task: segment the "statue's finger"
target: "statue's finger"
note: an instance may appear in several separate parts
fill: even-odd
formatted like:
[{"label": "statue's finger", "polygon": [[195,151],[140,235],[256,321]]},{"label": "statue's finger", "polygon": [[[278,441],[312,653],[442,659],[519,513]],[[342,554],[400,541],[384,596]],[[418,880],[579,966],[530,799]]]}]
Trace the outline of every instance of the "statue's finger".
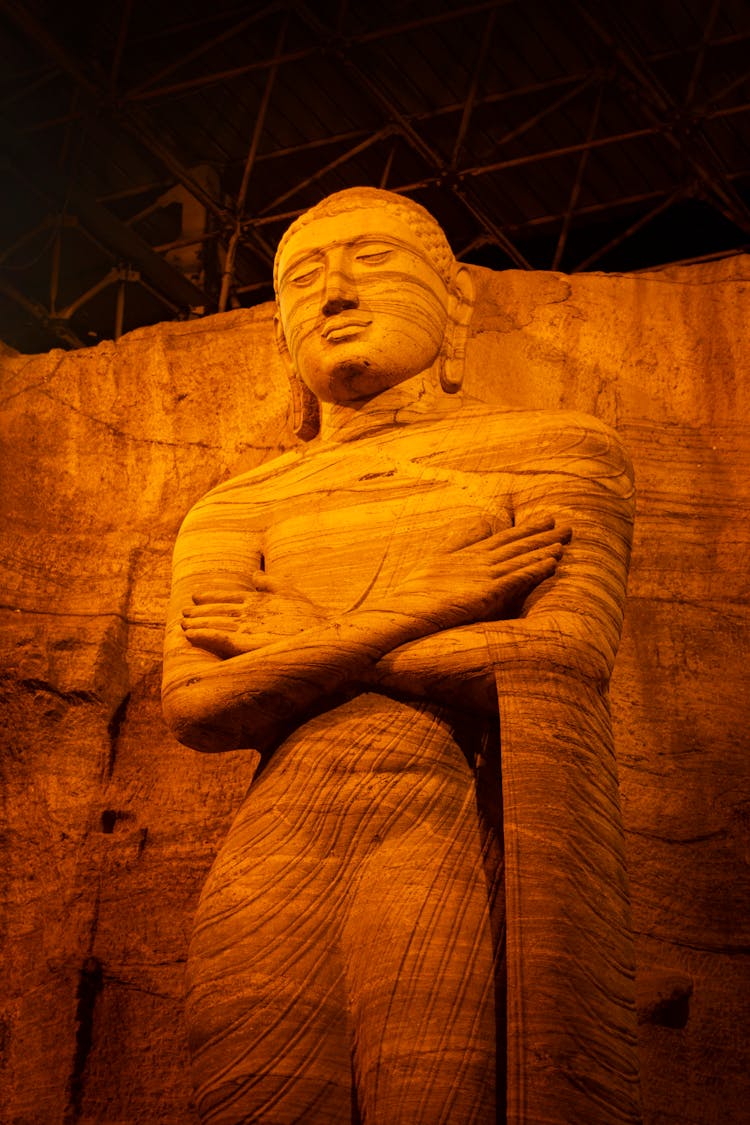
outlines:
[{"label": "statue's finger", "polygon": [[254,589],[259,592],[278,593],[285,593],[292,589],[288,583],[281,582],[273,576],[264,571],[255,571],[252,576],[252,580]]},{"label": "statue's finger", "polygon": [[241,616],[242,608],[235,603],[227,602],[211,602],[209,603],[200,603],[200,605],[188,606],[183,609],[183,617],[190,618],[197,618],[207,616],[214,616],[232,618]]},{"label": "statue's finger", "polygon": [[221,615],[211,615],[208,614],[193,618],[183,618],[182,625],[183,630],[187,632],[197,629],[206,630],[204,629],[217,630],[227,633],[232,633],[238,630],[239,623],[236,619],[228,618]]},{"label": "statue's finger", "polygon": [[497,531],[491,537],[493,541],[511,543],[542,533],[555,531],[555,520],[551,517],[541,517],[537,520],[514,525]]},{"label": "statue's finger", "polygon": [[555,527],[556,522],[554,517],[550,515],[548,516],[541,516],[537,519],[531,521],[527,521],[519,524],[515,524],[513,530],[525,534],[531,534],[542,531],[548,530]]},{"label": "statue's finger", "polygon": [[488,541],[486,545],[488,556],[492,561],[503,559],[511,559],[539,549],[564,544],[570,541],[572,532],[569,527],[561,526],[519,538],[512,542]]},{"label": "statue's finger", "polygon": [[238,651],[237,647],[230,636],[219,630],[205,629],[192,629],[186,632],[186,638],[193,646],[204,649],[218,656],[225,657],[236,655]]},{"label": "statue's finger", "polygon": [[462,549],[469,553],[509,546],[541,534],[549,535],[554,539],[558,538],[555,527],[555,522],[551,517],[531,523],[512,526],[477,539],[473,543]]},{"label": "statue's finger", "polygon": [[500,559],[493,562],[490,568],[491,575],[496,578],[505,576],[522,575],[531,567],[538,565],[551,565],[553,570],[562,557],[563,549],[559,543],[519,554],[510,559]]},{"label": "statue's finger", "polygon": [[209,603],[229,603],[234,604],[243,602],[250,591],[232,591],[211,589],[193,594],[192,599],[196,605],[203,605]]}]

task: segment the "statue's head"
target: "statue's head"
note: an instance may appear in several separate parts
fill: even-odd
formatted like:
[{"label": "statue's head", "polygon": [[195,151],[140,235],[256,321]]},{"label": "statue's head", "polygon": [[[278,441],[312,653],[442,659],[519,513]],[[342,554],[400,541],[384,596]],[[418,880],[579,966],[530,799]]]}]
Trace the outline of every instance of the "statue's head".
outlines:
[{"label": "statue's head", "polygon": [[436,366],[443,389],[451,394],[460,388],[466,337],[473,304],[473,287],[467,270],[457,263],[440,226],[426,210],[411,199],[382,190],[364,187],[348,189],[330,196],[295,220],[282,238],[275,258],[274,281],[278,308],[277,335],[281,352],[289,370],[295,402],[295,429],[307,438],[317,431],[317,401],[355,405]]}]

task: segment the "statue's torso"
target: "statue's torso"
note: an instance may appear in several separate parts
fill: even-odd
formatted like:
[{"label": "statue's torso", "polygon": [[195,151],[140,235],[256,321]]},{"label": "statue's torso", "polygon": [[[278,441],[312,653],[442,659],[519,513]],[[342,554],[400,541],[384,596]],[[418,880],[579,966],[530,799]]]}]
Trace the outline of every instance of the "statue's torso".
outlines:
[{"label": "statue's torso", "polygon": [[231,520],[256,542],[268,573],[293,585],[334,613],[353,608],[365,597],[387,592],[429,553],[449,551],[514,523],[514,501],[527,480],[535,481],[541,468],[550,470],[582,440],[602,442],[601,432],[570,424],[571,416],[522,412],[502,413],[473,406],[437,423],[417,423],[343,443],[320,444],[283,457],[218,488],[203,501],[207,522]]},{"label": "statue's torso", "polygon": [[509,527],[513,519],[497,489],[497,480],[472,474],[442,472],[438,459],[426,465],[408,457],[409,443],[404,440],[402,448],[342,450],[340,457],[331,459],[330,473],[326,472],[313,493],[298,503],[296,498],[283,500],[274,510],[263,536],[263,553],[267,572],[302,589],[310,597],[335,612],[353,608],[367,597],[386,595],[430,554],[456,549],[493,531]]}]

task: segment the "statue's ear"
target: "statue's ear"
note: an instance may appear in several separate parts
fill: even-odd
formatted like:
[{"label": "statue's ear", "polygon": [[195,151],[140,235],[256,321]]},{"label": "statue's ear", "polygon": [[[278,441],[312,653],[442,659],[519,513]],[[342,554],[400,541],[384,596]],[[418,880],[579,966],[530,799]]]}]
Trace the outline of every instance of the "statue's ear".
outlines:
[{"label": "statue's ear", "polygon": [[466,266],[459,266],[455,273],[449,295],[445,345],[440,367],[440,380],[443,390],[447,393],[455,393],[459,391],[463,382],[466,347],[469,327],[475,303],[475,286],[470,272]]},{"label": "statue's ear", "polygon": [[279,313],[274,314],[274,331],[277,348],[283,364],[288,374],[293,372],[293,364],[284,333]]},{"label": "statue's ear", "polygon": [[277,346],[290,385],[293,431],[306,442],[318,435],[320,427],[320,410],[317,398],[298,376],[285,337],[278,312],[274,318],[274,327]]}]

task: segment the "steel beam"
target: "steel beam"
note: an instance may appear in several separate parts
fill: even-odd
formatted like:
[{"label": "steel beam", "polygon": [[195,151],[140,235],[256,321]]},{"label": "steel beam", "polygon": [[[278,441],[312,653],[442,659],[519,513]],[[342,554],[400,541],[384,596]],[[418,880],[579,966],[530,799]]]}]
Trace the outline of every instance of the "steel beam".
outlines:
[{"label": "steel beam", "polygon": [[35,46],[71,77],[88,96],[93,107],[88,116],[89,123],[96,129],[96,118],[103,110],[108,116],[113,127],[128,133],[153,155],[209,210],[223,221],[227,218],[225,208],[205,190],[140,117],[132,112],[126,112],[112,100],[106,87],[83,66],[47,29],[20,0],[0,0],[0,10],[4,11]]},{"label": "steel beam", "polygon": [[394,133],[394,127],[389,125],[374,134],[369,134],[366,140],[343,153],[312,174],[296,184],[259,211],[259,217],[265,215],[273,208],[277,207],[336,168],[352,159]]},{"label": "steel beam", "polygon": [[669,267],[676,267],[722,260],[750,253],[750,242],[739,247],[722,251],[718,251],[676,260],[671,260],[662,264],[645,267],[636,270],[628,271],[634,274],[641,274]]},{"label": "steel beam", "polygon": [[[591,150],[605,147],[625,141],[658,134],[660,130],[655,127],[648,127],[612,136],[579,142],[561,147],[461,169],[457,173],[457,178],[460,183],[467,179],[537,163],[558,157],[577,154],[585,150]],[[444,178],[441,173],[416,181],[412,181],[393,190],[407,192],[436,184]]]},{"label": "steel beam", "polygon": [[[594,215],[609,210],[613,207],[630,207],[637,204],[662,198],[665,194],[665,190],[656,190],[622,197],[616,200],[587,205],[577,209],[577,215]],[[514,234],[523,232],[530,228],[558,223],[564,219],[566,212],[556,212],[533,217],[524,221],[506,225],[504,229],[508,233]],[[264,226],[284,222],[288,223],[301,214],[304,209],[297,209],[292,211],[246,220],[246,226]],[[477,237],[485,243],[493,241],[487,235],[481,234]],[[422,186],[431,186],[426,181]]]},{"label": "steel beam", "polygon": [[117,88],[120,67],[128,33],[133,4],[133,0],[123,0],[117,39],[110,72],[110,92],[115,96]]},{"label": "steel beam", "polygon": [[[160,80],[224,42],[234,37],[251,25],[281,10],[288,9],[288,3],[284,0],[275,0],[263,8],[240,20],[229,28],[209,39],[203,41],[200,45],[188,53],[173,61],[143,82],[127,91],[125,95],[126,100],[136,98]],[[275,65],[271,60],[269,67]]]},{"label": "steel beam", "polygon": [[41,253],[48,249],[55,237],[55,233],[60,226],[76,226],[77,222],[74,216],[64,216],[49,214],[39,223],[22,234],[11,244],[5,247],[0,253],[0,265],[7,259],[11,258],[14,253],[24,245],[33,240],[44,231],[52,231],[52,234],[48,234],[47,239]]},{"label": "steel beam", "polygon": [[436,169],[436,182],[445,183],[470,213],[479,220],[495,241],[517,266],[524,269],[532,269],[531,265],[498,225],[486,215],[481,206],[463,188],[459,188],[451,171],[443,160],[426,142],[370,76],[366,74],[346,56],[340,54],[339,59],[355,76],[360,84],[387,115],[412,147],[432,168]]},{"label": "steel beam", "polygon": [[551,268],[557,270],[561,262],[574,213],[576,209],[589,155],[591,151],[590,145],[594,138],[599,119],[603,97],[603,85],[600,86],[592,114],[587,136],[588,147],[582,150],[579,159],[575,178],[572,186],[567,209],[564,217],[554,255]]},{"label": "steel beam", "polygon": [[379,183],[379,187],[382,189],[386,189],[392,166],[395,156],[397,146],[397,142],[395,140],[390,147]]},{"label": "steel beam", "polygon": [[35,74],[34,78],[26,85],[23,84],[23,75],[16,77],[16,88],[0,102],[0,111],[4,111],[11,105],[35,92],[57,77],[59,73],[58,68],[53,65],[45,65],[40,74]]},{"label": "steel beam", "polygon": [[[660,199],[666,194],[664,190],[655,190],[621,197],[615,200],[609,200],[577,208],[576,215],[581,216],[595,215],[612,210],[613,207],[628,208],[641,203],[651,202]],[[522,222],[508,225],[507,230],[511,233],[519,233],[542,226],[556,224],[564,220],[566,212],[560,212],[536,216]]]},{"label": "steel beam", "polygon": [[[246,159],[241,183],[235,206],[235,226],[228,243],[222,277],[218,308],[218,312],[225,312],[234,271],[235,258],[242,234],[242,220],[251,176],[278,68],[278,62],[268,73],[260,106],[256,118],[252,137]],[[281,55],[288,24],[288,16],[282,20],[278,33],[276,45],[276,58]]]},{"label": "steel beam", "polygon": [[[511,4],[518,0],[484,0],[484,2],[467,5],[461,8],[372,30],[366,33],[343,36],[338,32],[326,27],[308,10],[299,12],[310,23],[314,23],[320,35],[320,42],[284,54],[279,61],[283,63],[302,60],[332,46],[348,48],[373,42],[449,21],[453,21]],[[236,67],[154,89],[153,84],[158,78],[172,72],[191,58],[203,53],[205,48],[203,44],[199,49],[166,68],[158,75],[126,93],[125,98],[131,101],[149,100],[228,80],[258,70],[267,69],[274,64],[273,58],[258,60]],[[212,44],[237,34],[248,23],[259,18],[257,14],[214,39]],[[263,14],[287,5],[268,5]]]},{"label": "steel beam", "polygon": [[205,303],[205,297],[197,287],[156,253],[148,243],[98,203],[82,189],[71,182],[57,171],[39,161],[36,155],[23,150],[8,127],[0,127],[0,144],[12,163],[19,168],[23,181],[34,186],[51,209],[66,215],[74,215],[82,227],[89,233],[116,258],[129,262],[145,275],[156,288],[179,306],[187,308]]},{"label": "steel beam", "polygon": [[713,0],[706,21],[702,38],[697,51],[684,99],[685,108],[689,108],[693,103],[698,82],[703,69],[708,43],[711,37],[722,0]]},{"label": "steel beam", "polygon": [[711,96],[709,105],[714,108],[700,115],[711,118],[717,116],[723,116],[728,114],[731,110],[725,109],[724,111],[716,110],[717,104],[739,89],[750,81],[750,71],[736,77]]},{"label": "steel beam", "polygon": [[655,75],[647,62],[629,40],[630,36],[619,26],[615,35],[598,14],[594,15],[585,0],[573,0],[574,7],[631,77],[640,93],[644,113],[662,133],[671,145],[683,155],[706,188],[714,197],[722,213],[741,229],[750,232],[750,209],[732,186],[722,162],[708,140],[694,128],[696,121],[681,107],[676,106]]},{"label": "steel beam", "polygon": [[[128,104],[152,101],[181,94],[227,81],[253,72],[267,70],[271,67],[271,59],[262,59],[195,78],[188,79],[155,89],[147,89],[125,95],[124,101]],[[300,61],[318,52],[322,48],[316,46],[287,51],[279,59],[280,64]]]},{"label": "steel beam", "polygon": [[454,144],[450,165],[452,169],[456,169],[473,111],[477,96],[479,82],[491,41],[497,13],[497,8],[492,8],[489,13],[485,24],[485,28],[475,62],[458,130]]},{"label": "steel beam", "polygon": [[[682,46],[665,49],[650,53],[645,56],[649,64],[669,60],[683,55],[692,50],[698,50],[702,44],[698,43],[687,47]],[[750,39],[750,29],[718,36],[710,40],[706,46],[713,48],[731,46]]]},{"label": "steel beam", "polygon": [[33,316],[41,325],[70,347],[81,348],[86,346],[61,318],[53,317],[47,309],[38,302],[30,298],[17,289],[0,271],[0,292]]},{"label": "steel beam", "polygon": [[605,246],[601,247],[577,265],[571,272],[575,273],[580,272],[588,268],[649,223],[660,214],[665,211],[683,195],[682,189],[678,189],[628,226],[627,228],[609,241]]}]

